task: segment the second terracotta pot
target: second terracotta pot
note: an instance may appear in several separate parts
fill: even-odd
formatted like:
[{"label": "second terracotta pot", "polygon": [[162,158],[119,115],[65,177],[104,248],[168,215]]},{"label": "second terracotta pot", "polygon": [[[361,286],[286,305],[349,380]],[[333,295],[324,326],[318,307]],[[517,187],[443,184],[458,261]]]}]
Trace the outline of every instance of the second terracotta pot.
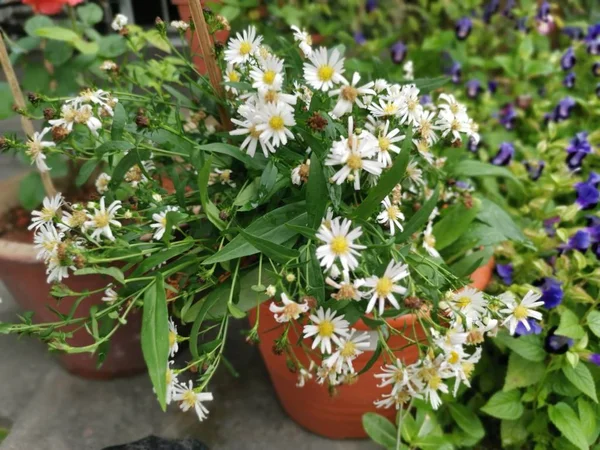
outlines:
[{"label": "second terracotta pot", "polygon": [[[281,335],[281,325],[277,323],[269,309],[269,301],[260,305],[259,335],[260,339],[259,348],[278,397],[284,409],[293,420],[311,432],[333,439],[362,438],[367,437],[362,425],[362,416],[368,412],[376,412],[395,422],[396,409],[377,409],[373,403],[386,391],[378,387],[379,381],[373,376],[385,362],[381,355],[370,370],[359,376],[355,384],[338,386],[335,395],[331,396],[327,387],[312,380],[307,381],[304,387],[297,388],[297,374],[291,373],[287,367],[285,355],[277,355],[273,353],[274,340]],[[406,315],[388,321],[393,328],[406,330],[405,336],[412,340],[425,338],[425,334],[413,315]],[[488,264],[476,270],[471,276],[473,288],[484,289],[491,279],[494,263],[491,259]],[[406,364],[411,364],[418,359],[418,348],[412,345],[397,353],[397,357]],[[372,351],[367,351],[357,357],[353,364],[358,373],[372,357]],[[393,335],[388,341],[390,348],[401,348],[410,343],[404,336]],[[298,345],[292,350],[306,368],[309,362],[308,357]],[[302,328],[298,323],[290,334],[289,339],[293,341],[300,338]],[[352,327],[362,331],[371,329],[360,319]],[[257,318],[257,309],[250,310],[250,321],[253,326]]]}]

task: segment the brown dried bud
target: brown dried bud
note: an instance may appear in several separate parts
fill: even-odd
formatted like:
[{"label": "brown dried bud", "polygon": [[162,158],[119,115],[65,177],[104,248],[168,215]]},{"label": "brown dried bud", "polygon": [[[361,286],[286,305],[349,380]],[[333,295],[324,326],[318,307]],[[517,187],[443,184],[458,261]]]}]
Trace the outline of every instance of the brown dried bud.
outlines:
[{"label": "brown dried bud", "polygon": [[466,193],[464,196],[464,204],[467,209],[471,209],[473,206],[473,198],[470,194]]},{"label": "brown dried bud", "polygon": [[43,110],[43,115],[45,120],[52,120],[55,116],[56,111],[52,108],[48,107]]},{"label": "brown dried bud", "polygon": [[77,268],[80,269],[85,267],[85,263],[86,261],[84,256],[82,255],[76,255],[74,259],[74,263]]},{"label": "brown dried bud", "polygon": [[409,309],[420,309],[423,304],[423,300],[417,297],[413,296],[409,297],[404,298],[404,306]]},{"label": "brown dried bud", "polygon": [[62,126],[56,126],[52,128],[52,135],[54,142],[59,142],[63,140],[69,135],[70,131],[66,128]]},{"label": "brown dried bud", "polygon": [[3,136],[0,136],[0,151],[2,151],[7,150],[9,146],[8,145],[7,139]]},{"label": "brown dried bud", "polygon": [[136,125],[140,128],[148,128],[150,122],[148,118],[144,115],[138,113],[138,115],[136,115],[135,121]]},{"label": "brown dried bud", "polygon": [[295,373],[297,372],[297,368],[295,363],[292,359],[288,358],[286,360],[286,365],[288,369],[291,373]]},{"label": "brown dried bud", "polygon": [[36,104],[41,100],[41,98],[38,94],[31,92],[28,93],[28,98],[29,102],[35,105]]},{"label": "brown dried bud", "polygon": [[282,349],[275,343],[272,348],[272,352],[276,355],[281,355],[283,353],[283,349]]},{"label": "brown dried bud", "polygon": [[318,113],[314,112],[312,116],[308,118],[307,123],[307,124],[312,130],[317,131],[322,131],[326,128],[327,124],[327,120]]},{"label": "brown dried bud", "polygon": [[129,31],[127,27],[125,25],[119,32],[119,34],[124,37],[125,37],[129,35]]},{"label": "brown dried bud", "polygon": [[155,19],[155,24],[158,25],[163,25],[164,23],[164,22],[158,15]]},{"label": "brown dried bud", "polygon": [[421,209],[421,204],[419,202],[415,202],[413,205],[413,209],[415,212]]},{"label": "brown dried bud", "polygon": [[453,142],[452,140],[451,146],[454,148],[458,148],[462,147],[462,140],[457,138]]},{"label": "brown dried bud", "polygon": [[315,297],[311,296],[305,296],[300,299],[300,303],[307,303],[309,307],[309,309],[312,309],[316,307],[317,305],[317,301]]},{"label": "brown dried bud", "polygon": [[532,102],[532,97],[529,95],[521,95],[517,97],[516,102],[517,106],[522,109],[528,109]]},{"label": "brown dried bud", "polygon": [[447,181],[448,186],[454,186],[456,184],[456,180],[452,178],[449,178]]},{"label": "brown dried bud", "polygon": [[229,215],[226,210],[221,210],[219,213],[219,218],[224,221],[228,220],[229,216]]}]

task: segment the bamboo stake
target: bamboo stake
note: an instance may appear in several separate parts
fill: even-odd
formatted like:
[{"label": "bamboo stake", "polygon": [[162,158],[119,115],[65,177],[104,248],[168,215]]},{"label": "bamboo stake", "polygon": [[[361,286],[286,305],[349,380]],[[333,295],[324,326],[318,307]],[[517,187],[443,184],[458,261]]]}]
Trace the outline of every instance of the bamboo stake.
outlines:
[{"label": "bamboo stake", "polygon": [[[222,75],[215,57],[214,44],[211,38],[204,16],[200,0],[188,0],[196,34],[198,38],[203,59],[205,63],[210,83],[220,99],[225,99],[225,94],[222,84],[221,86]],[[225,130],[232,130],[231,122],[226,110],[222,105],[218,105],[219,113],[222,125]]]},{"label": "bamboo stake", "polygon": [[[16,105],[19,109],[24,111],[26,108],[26,104],[10,59],[7,50],[4,40],[4,33],[0,30],[0,63],[8,83]],[[50,176],[49,172],[40,172],[41,177],[46,195],[51,197],[56,195],[56,190]],[[27,136],[33,137],[35,130],[33,124],[29,118],[22,114],[20,114],[22,129]]]}]

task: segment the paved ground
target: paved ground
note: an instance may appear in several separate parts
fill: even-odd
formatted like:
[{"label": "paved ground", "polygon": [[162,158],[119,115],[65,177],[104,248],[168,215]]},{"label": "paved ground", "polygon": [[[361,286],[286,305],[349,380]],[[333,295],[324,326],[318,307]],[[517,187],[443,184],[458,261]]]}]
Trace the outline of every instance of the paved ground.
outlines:
[{"label": "paved ground", "polygon": [[[66,373],[38,341],[30,338],[17,339],[13,336],[0,336],[0,437],[3,428],[9,428],[8,436],[0,444],[0,450],[99,450],[106,446],[134,441],[151,434],[174,438],[195,437],[205,442],[211,449],[236,450],[276,450],[288,448],[296,450],[365,450],[378,448],[369,441],[332,441],[310,434],[288,419],[278,403],[257,349],[246,345],[241,335],[233,329],[228,347],[228,356],[240,374],[240,378],[234,378],[225,371],[216,377],[211,389],[216,397],[210,406],[210,419],[199,425],[194,415],[182,413],[173,404],[167,413],[162,413],[156,401],[147,375],[111,381],[87,381]],[[19,309],[0,283],[0,321],[14,321]],[[14,174],[20,167],[13,161],[0,154],[0,179]],[[0,121],[0,132],[18,129],[18,120]],[[239,322],[239,329],[246,324]]]}]

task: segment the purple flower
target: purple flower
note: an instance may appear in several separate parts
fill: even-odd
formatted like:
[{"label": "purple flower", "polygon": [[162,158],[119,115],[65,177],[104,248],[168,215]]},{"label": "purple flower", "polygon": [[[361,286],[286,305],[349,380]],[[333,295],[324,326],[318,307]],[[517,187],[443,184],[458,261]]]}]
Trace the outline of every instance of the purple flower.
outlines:
[{"label": "purple flower", "polygon": [[515,24],[515,29],[520,32],[524,33],[528,33],[529,32],[529,28],[527,25],[528,16],[524,16],[524,17],[518,18]]},{"label": "purple flower", "polygon": [[427,94],[423,94],[420,98],[420,104],[424,106],[433,104],[432,98],[431,95]]},{"label": "purple flower", "polygon": [[496,272],[498,275],[502,280],[505,285],[511,285],[512,283],[512,278],[514,269],[511,263],[507,263],[509,264],[497,264],[496,267]]},{"label": "purple flower", "polygon": [[469,80],[466,84],[467,95],[468,97],[473,99],[477,97],[483,90],[480,81],[476,79],[471,79],[473,80]]},{"label": "purple flower", "polygon": [[459,40],[465,40],[470,34],[472,30],[472,26],[473,26],[471,18],[465,16],[457,20],[455,25],[455,29],[456,35]]},{"label": "purple flower", "polygon": [[517,113],[515,108],[512,103],[508,103],[502,107],[499,113],[499,122],[506,128],[504,129],[510,130],[514,129],[517,117]]},{"label": "purple flower", "polygon": [[583,39],[584,35],[584,34],[583,30],[579,27],[573,26],[567,26],[562,29],[562,32],[567,35],[567,36],[573,40],[579,40]]},{"label": "purple flower", "polygon": [[571,97],[567,96],[559,101],[549,118],[554,121],[559,122],[567,119],[571,116],[572,111],[576,104],[575,100]]},{"label": "purple flower", "polygon": [[589,54],[596,55],[600,54],[600,23],[598,23],[588,27],[588,32],[584,40],[585,40],[587,46],[587,50]]},{"label": "purple flower", "polygon": [[498,85],[499,84],[495,81],[493,80],[489,80],[487,84],[489,92],[492,94],[496,93]]},{"label": "purple flower", "polygon": [[453,62],[451,67],[448,73],[451,77],[452,78],[452,82],[456,84],[460,83],[462,75],[462,67],[460,63],[455,61],[456,62]]},{"label": "purple flower", "polygon": [[401,41],[397,41],[397,42],[393,44],[390,48],[391,55],[392,61],[396,64],[402,63],[406,56],[407,52],[407,48],[405,44]]},{"label": "purple flower", "polygon": [[543,225],[544,229],[546,233],[549,237],[553,237],[556,235],[556,231],[555,226],[556,224],[560,223],[561,220],[559,216],[555,216],[544,220]]},{"label": "purple flower", "polygon": [[577,194],[577,198],[576,202],[582,210],[586,210],[594,208],[600,200],[600,193],[597,187],[594,183],[588,182],[580,182],[575,184],[575,189]]},{"label": "purple flower", "polygon": [[516,5],[516,0],[506,0],[505,5],[502,12],[503,15],[508,18],[513,18],[513,9]]},{"label": "purple flower", "polygon": [[574,72],[570,72],[565,75],[565,76],[563,80],[563,84],[566,88],[571,89],[575,86],[576,76]]},{"label": "purple flower", "polygon": [[483,13],[483,21],[486,23],[490,23],[491,19],[491,18],[494,14],[498,12],[499,8],[499,0],[489,0],[487,4],[485,5]]},{"label": "purple flower", "polygon": [[537,161],[524,161],[523,163],[528,172],[529,176],[532,181],[535,181],[539,179],[545,167],[545,161],[541,160]]},{"label": "purple flower", "polygon": [[600,62],[595,62],[592,67],[592,74],[597,77],[600,77]]},{"label": "purple flower", "polygon": [[528,317],[527,321],[529,325],[529,329],[526,328],[522,322],[519,322],[515,330],[514,336],[517,337],[528,335],[537,335],[541,334],[542,330],[543,330],[540,324],[534,319]]},{"label": "purple flower", "polygon": [[589,175],[588,178],[587,183],[589,183],[596,187],[600,184],[600,174],[596,172],[592,171]]},{"label": "purple flower", "polygon": [[578,231],[572,236],[569,239],[567,246],[568,249],[577,250],[584,253],[588,250],[591,244],[591,234],[587,229],[583,229]]},{"label": "purple flower", "polygon": [[544,347],[547,352],[553,354],[562,354],[566,353],[573,344],[573,339],[567,337],[554,334],[557,328],[558,327],[553,327],[548,333],[545,340]]},{"label": "purple flower", "polygon": [[500,143],[499,149],[497,153],[492,160],[492,164],[496,165],[505,166],[510,163],[515,152],[515,149],[512,143],[506,142]]},{"label": "purple flower", "polygon": [[588,134],[585,130],[577,133],[573,139],[572,138],[566,149],[567,153],[566,161],[569,168],[573,170],[576,170],[580,168],[586,155],[592,152],[592,148],[587,138]]},{"label": "purple flower", "polygon": [[550,15],[550,5],[547,1],[543,1],[540,5],[537,12],[536,17],[537,20],[544,21],[544,22],[548,21],[551,16]]},{"label": "purple flower", "polygon": [[588,363],[589,362],[598,366],[600,366],[600,354],[596,353],[592,353],[587,356]]},{"label": "purple flower", "polygon": [[369,13],[373,11],[377,8],[378,4],[377,0],[367,0],[365,6],[367,13]]},{"label": "purple flower", "polygon": [[360,31],[355,31],[354,34],[354,39],[356,43],[360,45],[364,45],[367,41],[367,40],[364,34]]},{"label": "purple flower", "polygon": [[481,142],[477,140],[470,136],[467,145],[467,149],[472,152],[474,153],[478,150],[480,143]]},{"label": "purple flower", "polygon": [[565,71],[571,70],[575,65],[576,63],[576,59],[573,47],[569,47],[565,52],[561,58],[560,62],[561,66],[561,68]]},{"label": "purple flower", "polygon": [[552,278],[546,278],[542,286],[542,294],[541,299],[544,303],[544,306],[548,309],[554,308],[560,304],[561,304],[564,294],[562,287],[562,283]]}]

